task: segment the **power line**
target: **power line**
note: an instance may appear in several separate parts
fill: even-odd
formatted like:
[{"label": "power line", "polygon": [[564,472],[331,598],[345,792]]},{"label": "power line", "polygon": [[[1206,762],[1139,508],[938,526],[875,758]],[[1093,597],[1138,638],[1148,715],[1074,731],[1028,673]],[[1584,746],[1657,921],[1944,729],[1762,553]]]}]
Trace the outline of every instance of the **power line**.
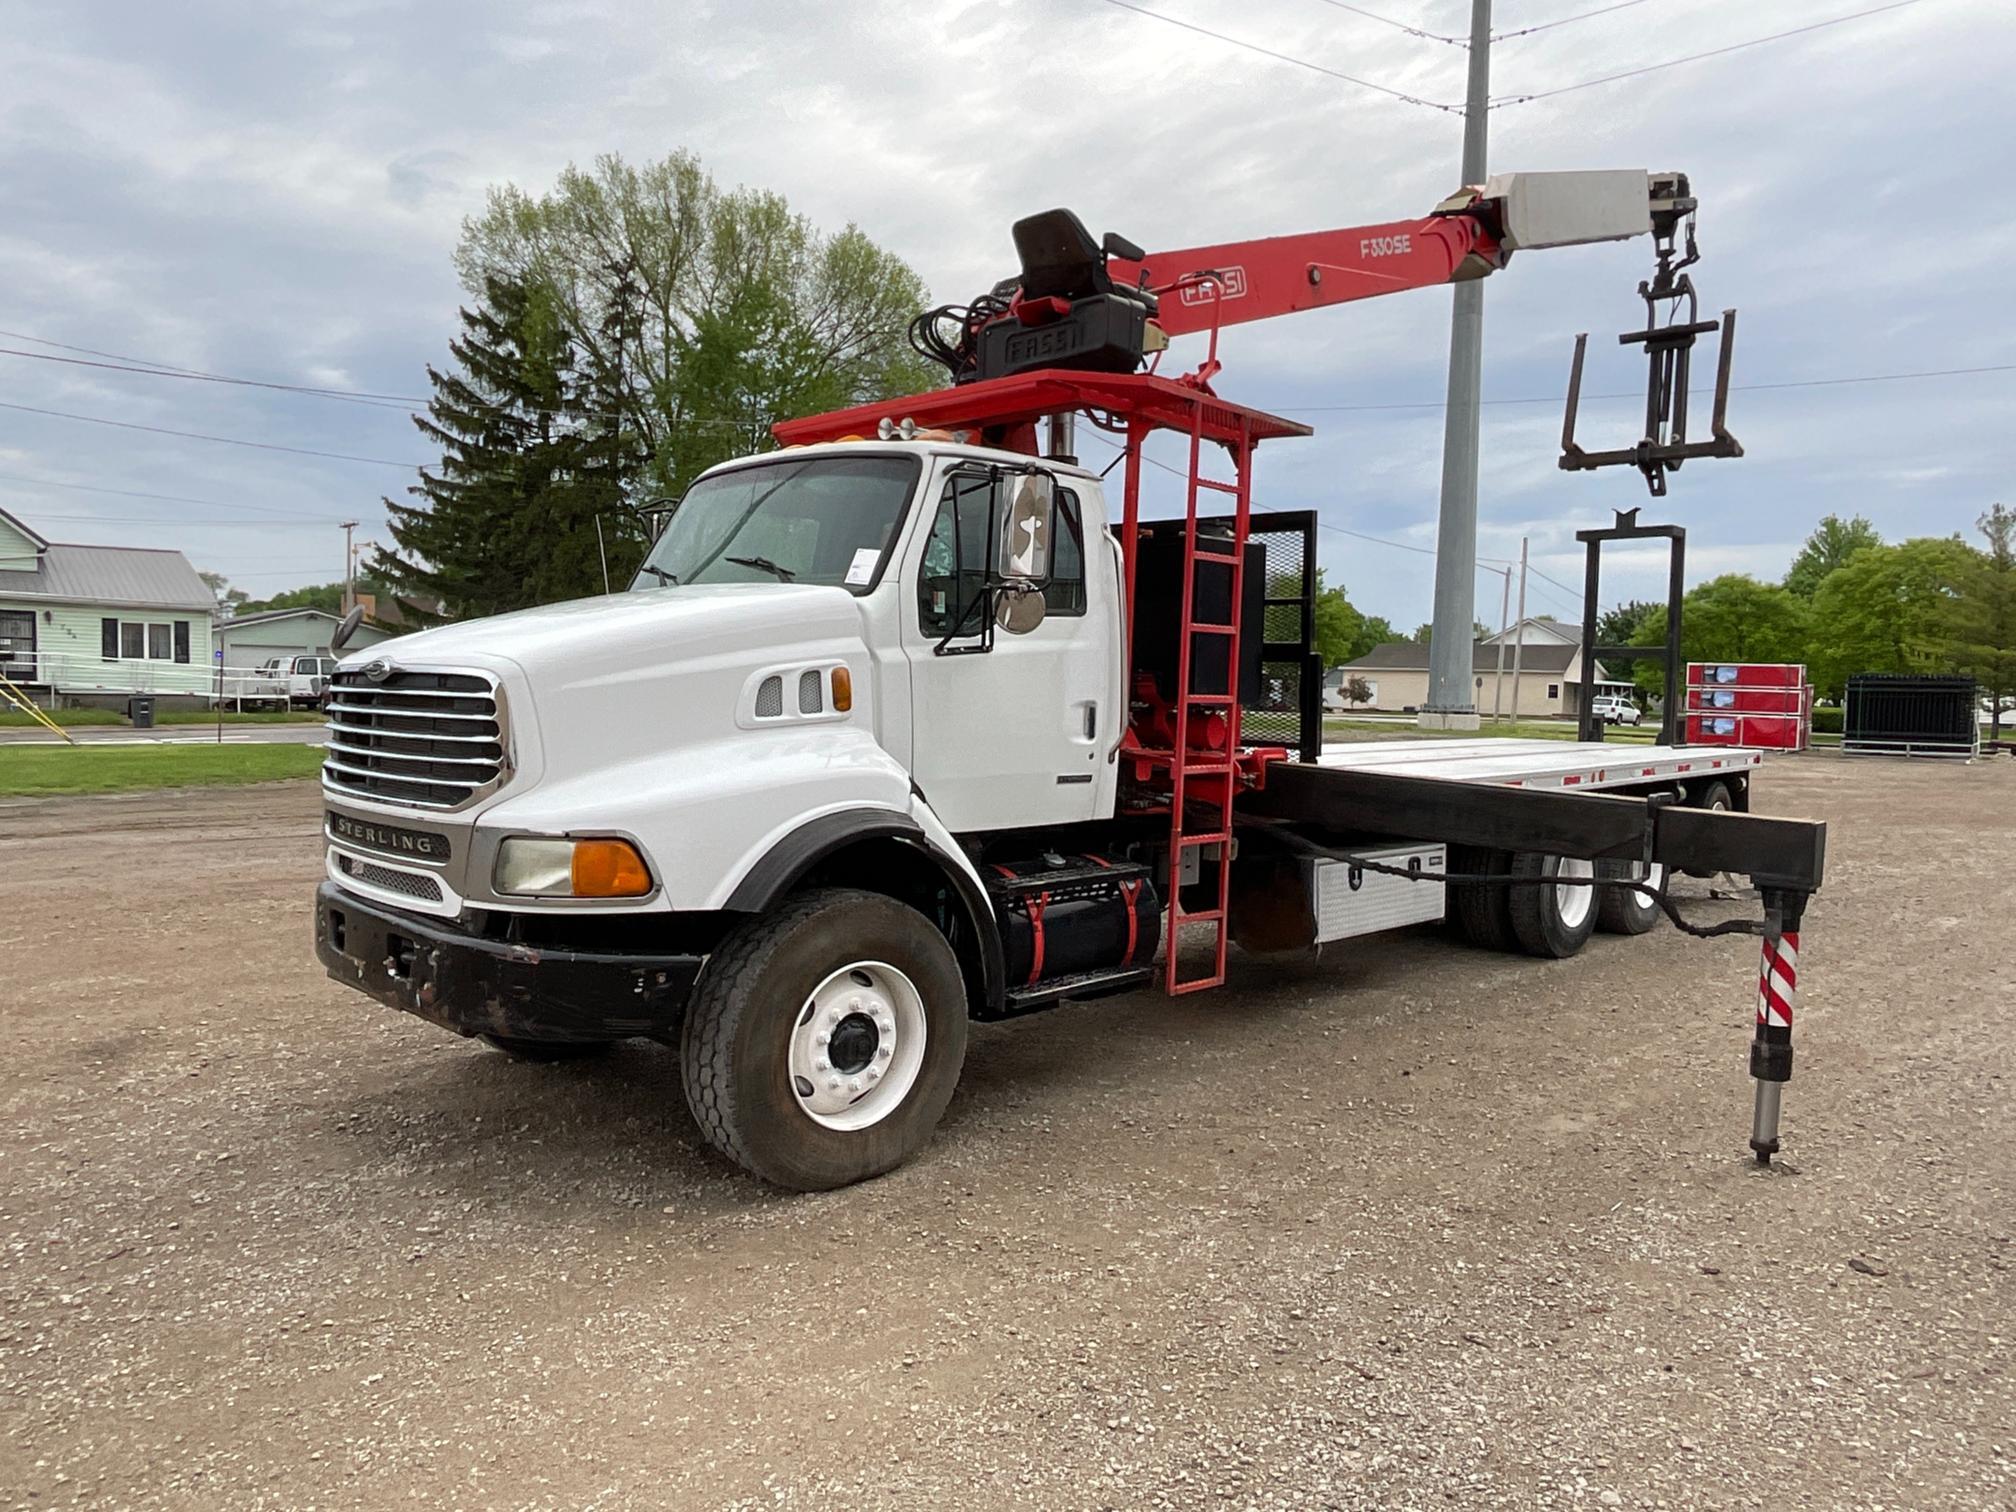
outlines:
[{"label": "power line", "polygon": [[0,474],[0,480],[24,484],[106,494],[140,499],[198,505],[211,508],[232,509],[286,516],[293,520],[317,523],[338,523],[336,516],[310,517],[276,507],[224,502],[191,497],[103,487],[21,475]]},{"label": "power line", "polygon": [[1726,55],[1750,48],[1835,26],[1917,4],[1921,0],[1892,0],[1890,3],[1762,37],[1553,89],[1503,98],[1492,103],[1494,109],[1552,98],[1566,93],[1632,78],[1673,67]]},{"label": "power line", "polygon": [[1462,108],[1433,101],[1366,79],[1334,70],[1310,60],[1282,53],[1133,4],[1126,0],[1103,0],[1109,5],[1201,35],[1282,62],[1307,69],[1408,103],[1459,116],[1464,113]]},{"label": "power line", "polygon": [[[1834,378],[1731,385],[1730,392],[1755,392],[1826,387],[2016,372],[2016,363],[1975,367],[1865,375]],[[1257,407],[1283,414],[1364,412],[1445,409],[1445,400],[1400,403],[1277,406],[1264,404]],[[1565,396],[1484,398],[1485,405],[1564,404]],[[1584,394],[1581,402],[1629,399],[1643,401],[1643,391]],[[1712,388],[1702,387],[1689,391],[1694,394],[1712,394]]]},{"label": "power line", "polygon": [[156,377],[262,389],[313,397],[330,398],[374,408],[408,410],[427,401],[401,399],[397,402],[389,402],[399,396],[376,395],[204,373],[56,355],[0,347],[0,355],[17,357],[101,370],[124,372]]},{"label": "power line", "polygon": [[1369,10],[1344,0],[1322,0],[1333,7],[1406,33],[1419,39],[1434,41],[1458,47],[1468,47],[1467,39],[1428,31],[1414,25]]},{"label": "power line", "polygon": [[[73,345],[0,329],[0,336],[113,360],[100,362],[0,347],[0,354],[96,369],[270,390],[309,397],[326,398],[404,412],[431,404],[431,400],[416,396],[346,390],[251,379],[179,367]],[[671,424],[670,429],[744,429],[767,426],[768,420],[759,418],[750,420],[690,419]],[[558,410],[540,412],[564,417],[569,414],[585,418],[625,420],[632,417],[622,410],[579,410],[565,412]]]},{"label": "power line", "polygon": [[49,519],[104,523],[167,525],[196,527],[209,526],[253,526],[259,528],[305,527],[320,530],[328,530],[330,522],[317,520],[251,521],[240,519],[203,519],[147,517],[129,517],[51,513],[36,511],[36,520]]},{"label": "power line", "polygon": [[416,464],[390,459],[325,451],[186,431],[5,402],[0,402],[0,408],[39,415],[150,433],[279,452],[396,467],[416,471],[431,464]]},{"label": "power line", "polygon": [[1510,31],[1493,34],[1493,43],[1544,32],[1598,17],[1648,2],[1646,0],[1618,0],[1618,2],[1598,9]]}]

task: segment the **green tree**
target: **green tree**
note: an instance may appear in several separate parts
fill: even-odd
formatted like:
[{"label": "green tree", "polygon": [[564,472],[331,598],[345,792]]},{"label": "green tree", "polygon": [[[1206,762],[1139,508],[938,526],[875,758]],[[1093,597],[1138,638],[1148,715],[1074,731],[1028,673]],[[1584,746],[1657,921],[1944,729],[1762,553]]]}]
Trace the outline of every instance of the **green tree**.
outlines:
[{"label": "green tree", "polygon": [[[1701,583],[1686,594],[1681,605],[1681,653],[1684,661],[1739,662],[1800,662],[1805,660],[1810,613],[1804,601],[1781,586],[1764,583],[1743,574],[1728,574]],[[1652,647],[1664,646],[1667,630],[1666,607],[1654,605],[1624,644]],[[1664,667],[1655,660],[1636,662],[1633,676],[1642,694],[1664,696]]]},{"label": "green tree", "polygon": [[452,617],[473,617],[602,591],[603,550],[607,550],[612,581],[631,577],[643,551],[643,531],[624,499],[645,462],[635,432],[621,421],[618,400],[628,355],[621,328],[631,317],[619,301],[598,311],[604,325],[587,351],[578,350],[543,289],[492,276],[479,303],[462,311],[463,332],[451,342],[452,370],[427,369],[435,393],[415,425],[442,450],[442,461],[409,490],[414,504],[385,503],[396,551],[378,550],[371,567],[401,593],[439,600]]},{"label": "green tree", "polygon": [[[511,184],[492,188],[484,213],[465,222],[455,261],[466,289],[480,295],[494,278],[511,280],[547,296],[560,328],[591,364],[623,377],[612,401],[641,440],[650,492],[679,493],[704,466],[769,445],[771,420],[932,388],[944,376],[907,346],[907,324],[927,299],[915,272],[854,227],[825,234],[773,192],[719,188],[692,154],[679,152],[634,167],[615,154],[599,158],[590,170],[568,166],[550,192],[534,195]],[[619,332],[629,345],[619,356],[614,348]]]},{"label": "green tree", "polygon": [[1659,615],[1661,640],[1664,633],[1664,619],[1663,606],[1654,602],[1631,600],[1604,611],[1599,615],[1596,636],[1596,644],[1623,646],[1642,644],[1634,639],[1644,622],[1655,613]]},{"label": "green tree", "polygon": [[[1324,568],[1317,567],[1314,614],[1316,649],[1327,669],[1363,656],[1374,647],[1393,639],[1391,626],[1383,617],[1366,616],[1351,603],[1344,586],[1326,586]],[[1269,623],[1269,638],[1294,639],[1300,630],[1284,618],[1277,629],[1275,623]],[[1285,597],[1299,592],[1299,583],[1283,583],[1271,590],[1274,596]],[[1292,618],[1295,611],[1288,609],[1287,614]]]},{"label": "green tree", "polygon": [[1976,522],[1988,545],[1962,575],[1952,617],[1955,660],[1960,670],[1974,676],[1991,704],[1991,738],[2000,739],[2003,700],[2016,694],[2016,513],[1998,502]]},{"label": "green tree", "polygon": [[[309,608],[332,614],[340,614],[344,585],[339,581],[325,584],[306,586],[277,593],[264,599],[244,601],[237,606],[236,614],[246,615],[277,610]],[[391,592],[389,585],[368,570],[360,570],[355,585],[360,593],[387,595]]]},{"label": "green tree", "polygon": [[1827,576],[1846,563],[1860,549],[1882,545],[1881,538],[1869,520],[1858,515],[1846,521],[1833,514],[1824,516],[1794,559],[1784,579],[1784,587],[1801,597],[1811,600]]},{"label": "green tree", "polygon": [[1951,670],[1957,663],[1955,609],[1979,554],[1955,537],[1913,539],[1894,546],[1863,547],[1823,580],[1812,601],[1809,673],[1821,697],[1839,699],[1849,676],[1859,672],[1934,672]]},{"label": "green tree", "polygon": [[197,576],[211,592],[216,601],[218,614],[228,619],[250,600],[249,592],[229,586],[228,577],[221,573],[210,571],[198,571]]}]

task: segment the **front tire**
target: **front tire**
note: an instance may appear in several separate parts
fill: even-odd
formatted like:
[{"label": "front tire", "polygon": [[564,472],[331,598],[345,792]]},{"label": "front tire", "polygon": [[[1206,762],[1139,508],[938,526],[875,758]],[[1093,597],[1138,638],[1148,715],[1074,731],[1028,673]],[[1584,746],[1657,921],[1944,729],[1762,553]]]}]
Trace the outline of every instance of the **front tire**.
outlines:
[{"label": "front tire", "polygon": [[1516,879],[1531,879],[1508,888],[1511,927],[1521,949],[1533,956],[1556,959],[1571,957],[1580,951],[1595,927],[1597,908],[1594,888],[1583,884],[1549,885],[1537,879],[1593,877],[1594,862],[1522,851],[1513,857],[1510,874]]},{"label": "front tire", "polygon": [[930,1139],[958,1082],[967,1039],[967,1000],[961,971],[946,938],[918,912],[882,895],[847,889],[819,889],[792,896],[772,912],[736,928],[710,957],[685,1016],[681,1039],[682,1078],[693,1116],[710,1143],[749,1172],[773,1184],[800,1191],[828,1190],[880,1175],[904,1162]]}]

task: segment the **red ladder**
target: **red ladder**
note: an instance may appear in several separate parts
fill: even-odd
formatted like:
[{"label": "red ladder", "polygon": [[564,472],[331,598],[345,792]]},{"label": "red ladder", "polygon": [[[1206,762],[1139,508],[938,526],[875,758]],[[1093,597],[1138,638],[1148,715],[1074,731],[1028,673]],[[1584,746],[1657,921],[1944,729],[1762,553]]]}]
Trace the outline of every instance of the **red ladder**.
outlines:
[{"label": "red ladder", "polygon": [[[1222,985],[1226,972],[1232,820],[1241,725],[1239,698],[1241,605],[1250,516],[1251,427],[1244,423],[1231,450],[1236,480],[1230,483],[1200,476],[1205,402],[1202,398],[1192,409],[1183,553],[1174,750],[1170,765],[1169,921],[1165,959],[1165,991],[1172,996]],[[1187,852],[1218,848],[1215,904],[1210,908],[1189,913],[1181,907],[1179,882]],[[1235,503],[1232,552],[1199,549],[1199,494],[1204,490],[1231,495]],[[1199,621],[1195,613],[1196,573],[1199,562],[1230,567],[1230,623]],[[1192,659],[1198,636],[1218,637],[1226,647],[1226,685],[1223,693],[1195,693],[1192,688]],[[1210,925],[1213,932],[1213,967],[1208,975],[1184,979],[1179,968],[1180,930],[1185,923]],[[1223,712],[1226,727],[1223,750],[1192,751],[1192,711]],[[1192,804],[1200,811],[1195,822],[1209,827],[1192,828]],[[1195,799],[1189,791],[1192,778],[1201,779]]]}]

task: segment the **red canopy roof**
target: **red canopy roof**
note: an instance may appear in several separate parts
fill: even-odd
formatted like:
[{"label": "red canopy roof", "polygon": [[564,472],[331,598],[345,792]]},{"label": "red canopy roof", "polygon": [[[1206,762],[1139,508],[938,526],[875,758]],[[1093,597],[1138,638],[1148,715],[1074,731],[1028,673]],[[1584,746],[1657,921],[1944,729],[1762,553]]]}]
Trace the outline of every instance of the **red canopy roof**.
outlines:
[{"label": "red canopy roof", "polygon": [[880,421],[910,419],[923,428],[982,430],[1026,424],[1049,414],[1092,409],[1187,433],[1195,413],[1202,410],[1204,439],[1237,442],[1243,430],[1251,440],[1311,435],[1310,427],[1212,396],[1175,380],[1141,373],[1117,374],[1050,369],[1015,375],[776,423],[772,428],[777,441],[786,445],[834,441],[847,436],[874,437]]}]

